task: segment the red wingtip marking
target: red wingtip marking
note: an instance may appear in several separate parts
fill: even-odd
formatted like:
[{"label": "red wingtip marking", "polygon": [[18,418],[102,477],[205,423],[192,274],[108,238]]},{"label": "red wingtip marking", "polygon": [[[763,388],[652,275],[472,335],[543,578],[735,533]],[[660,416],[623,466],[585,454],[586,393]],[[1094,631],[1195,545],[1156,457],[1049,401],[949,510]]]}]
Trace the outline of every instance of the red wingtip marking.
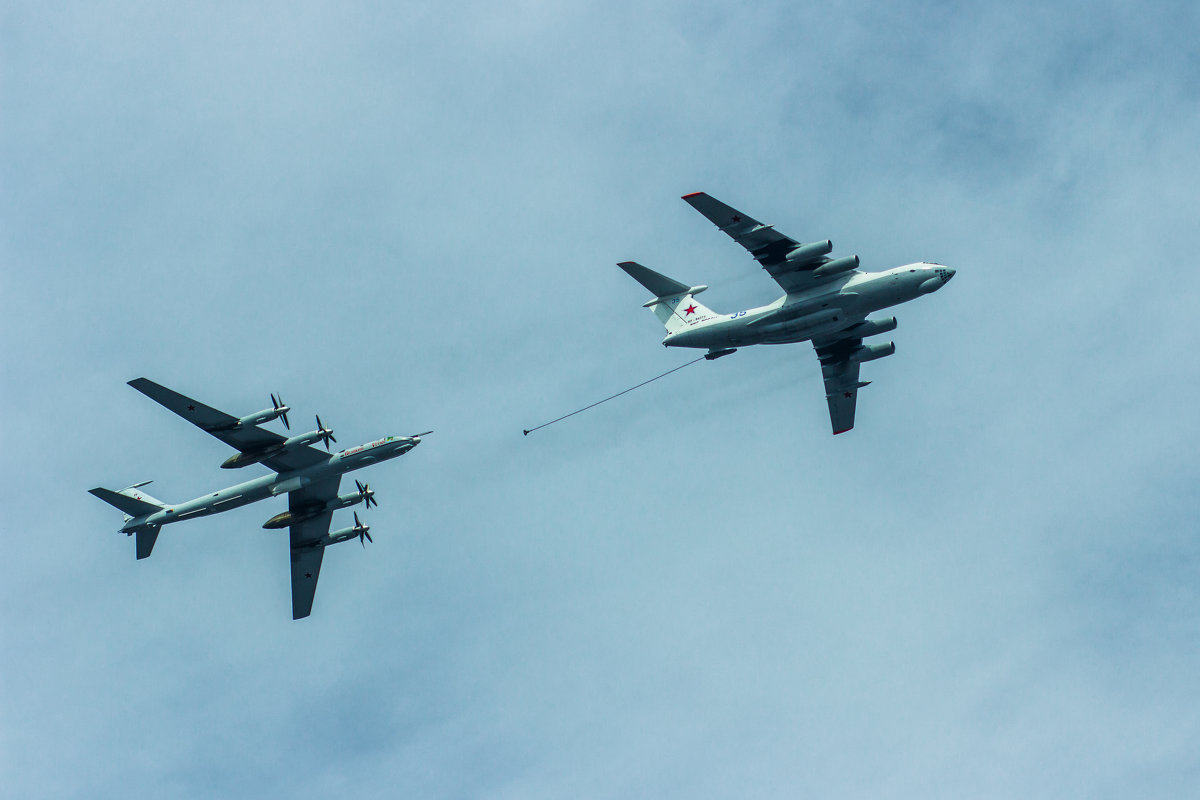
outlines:
[{"label": "red wingtip marking", "polygon": [[833,435],[838,435],[847,432],[853,428],[847,428],[840,430],[834,431]]},{"label": "red wingtip marking", "polygon": [[686,194],[682,196],[682,199],[686,199],[704,194],[704,192],[691,192],[693,193]]}]

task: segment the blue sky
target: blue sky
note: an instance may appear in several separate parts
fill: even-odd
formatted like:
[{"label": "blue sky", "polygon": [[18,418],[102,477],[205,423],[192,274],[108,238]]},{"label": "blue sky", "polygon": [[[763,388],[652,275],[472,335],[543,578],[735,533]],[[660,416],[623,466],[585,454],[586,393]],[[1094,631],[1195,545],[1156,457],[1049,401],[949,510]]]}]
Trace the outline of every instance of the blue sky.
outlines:
[{"label": "blue sky", "polygon": [[[1200,548],[1196,534],[1196,254],[1199,18],[1194,4],[788,4],[452,3],[431,7],[388,4],[96,4],[61,10],[15,2],[0,16],[0,243],[3,361],[5,555],[0,565],[0,767],[14,796],[203,798],[235,795],[495,797],[1182,797],[1200,781]],[[614,266],[629,258],[710,289],[704,302],[721,312],[774,299],[776,287],[756,264],[677,197],[702,189],[801,240],[828,238],[871,270],[928,259],[958,268],[946,290],[898,309],[897,356],[870,364],[854,433],[831,438],[817,363],[808,346],[759,348],[695,367],[524,439],[520,431],[684,362],[688,354],[665,351],[642,290]],[[152,478],[154,495],[178,501],[224,485],[226,450],[124,385],[142,374],[234,413],[255,411],[281,391],[297,424],[319,412],[345,444],[434,428],[420,449],[371,471],[373,547],[329,550],[311,619],[290,621],[286,540],[259,527],[278,508],[266,503],[166,530],[150,560],[136,563],[117,514],[85,491]]]}]

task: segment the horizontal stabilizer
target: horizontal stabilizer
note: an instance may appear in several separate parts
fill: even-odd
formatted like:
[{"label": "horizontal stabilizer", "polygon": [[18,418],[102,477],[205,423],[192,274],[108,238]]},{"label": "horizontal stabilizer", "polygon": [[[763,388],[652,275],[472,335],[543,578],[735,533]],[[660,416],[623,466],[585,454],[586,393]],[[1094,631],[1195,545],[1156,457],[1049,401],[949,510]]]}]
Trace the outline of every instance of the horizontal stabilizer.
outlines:
[{"label": "horizontal stabilizer", "polygon": [[115,507],[132,517],[139,517],[161,510],[161,506],[103,488],[95,488],[88,491],[93,495]]},{"label": "horizontal stabilizer", "polygon": [[683,284],[635,262],[622,262],[617,265],[658,298],[687,293],[691,287],[687,284]]}]

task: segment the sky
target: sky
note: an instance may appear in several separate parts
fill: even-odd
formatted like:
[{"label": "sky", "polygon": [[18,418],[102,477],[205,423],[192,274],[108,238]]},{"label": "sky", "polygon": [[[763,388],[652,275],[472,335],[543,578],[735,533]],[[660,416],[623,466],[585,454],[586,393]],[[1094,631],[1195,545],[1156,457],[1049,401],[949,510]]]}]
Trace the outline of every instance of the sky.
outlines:
[{"label": "sky", "polygon": [[[420,796],[441,798],[1182,797],[1200,782],[1200,545],[1196,521],[1198,218],[1200,210],[1200,13],[1194,3],[676,2],[45,4],[15,1],[0,10],[0,245],[3,556],[0,560],[0,772],[12,797]],[[677,198],[702,190],[804,242],[828,238],[870,270],[933,260],[958,269],[945,289],[897,309],[896,356],[866,365],[855,431],[831,437],[818,365],[808,345],[751,348],[699,365],[524,438],[527,429],[683,363],[617,261],[636,260],[682,281],[711,286],[703,301],[721,313],[773,301],[778,288],[751,258]],[[312,617],[291,621],[285,536],[261,528],[280,500],[164,529],[151,559],[138,562],[116,511],[86,493],[152,479],[151,494],[177,503],[243,478],[217,468],[229,450],[124,385],[143,375],[231,413],[253,413],[281,392],[296,430],[318,412],[344,445],[434,429],[417,450],[365,472],[381,504],[365,514],[376,543],[327,552]]]}]

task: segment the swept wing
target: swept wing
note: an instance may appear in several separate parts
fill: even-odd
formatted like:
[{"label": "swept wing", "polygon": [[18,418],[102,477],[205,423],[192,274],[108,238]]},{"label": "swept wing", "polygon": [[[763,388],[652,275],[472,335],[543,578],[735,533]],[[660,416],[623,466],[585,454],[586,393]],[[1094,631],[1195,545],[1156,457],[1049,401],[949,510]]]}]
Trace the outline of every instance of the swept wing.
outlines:
[{"label": "swept wing", "polygon": [[814,347],[820,360],[832,428],[835,435],[850,430],[854,426],[856,407],[857,391],[863,385],[860,381],[860,363],[848,360],[848,355],[861,344],[862,339],[824,339],[814,341]]},{"label": "swept wing", "polygon": [[[809,288],[835,275],[848,271],[837,267],[852,267],[848,262],[831,265],[836,272],[822,272],[821,268],[832,261],[825,255],[832,250],[832,243],[827,241],[804,244],[702,192],[683,195],[683,199],[748,251],[786,292],[791,293]],[[858,265],[855,257],[853,265]]]},{"label": "swept wing", "polygon": [[860,363],[893,354],[895,350],[894,343],[864,345],[862,336],[854,333],[862,333],[864,326],[860,324],[835,335],[813,339],[813,344],[821,364],[832,427],[835,435],[850,430],[854,425],[857,391],[870,383],[859,381]]},{"label": "swept wing", "polygon": [[[255,452],[282,444],[286,439],[281,435],[256,426],[238,426],[239,418],[213,408],[145,378],[130,380],[129,385],[216,438],[242,452]],[[303,468],[328,460],[329,454],[310,445],[296,445],[260,462],[276,472],[284,472]]]},{"label": "swept wing", "polygon": [[[325,547],[317,543],[329,533],[333,511],[325,511],[290,525],[290,548],[293,619],[300,619],[310,615],[320,572]],[[289,511],[300,518],[314,509],[324,507],[327,502],[336,498],[340,482],[339,475],[310,484],[301,490],[289,493]]]}]

